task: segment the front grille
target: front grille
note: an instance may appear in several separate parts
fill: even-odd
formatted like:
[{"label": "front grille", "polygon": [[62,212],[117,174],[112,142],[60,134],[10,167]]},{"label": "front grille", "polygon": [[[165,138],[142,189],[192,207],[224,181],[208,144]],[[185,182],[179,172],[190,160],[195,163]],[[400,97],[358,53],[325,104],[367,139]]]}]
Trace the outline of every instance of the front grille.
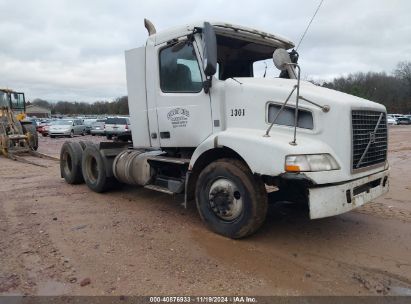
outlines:
[{"label": "front grille", "polygon": [[[387,130],[386,115],[384,112],[360,110],[352,111],[352,151],[353,155],[352,160],[352,169],[355,170],[385,162],[387,155]],[[381,114],[382,116],[378,128],[375,130],[377,124]],[[367,152],[364,154],[367,148],[369,145]]]}]

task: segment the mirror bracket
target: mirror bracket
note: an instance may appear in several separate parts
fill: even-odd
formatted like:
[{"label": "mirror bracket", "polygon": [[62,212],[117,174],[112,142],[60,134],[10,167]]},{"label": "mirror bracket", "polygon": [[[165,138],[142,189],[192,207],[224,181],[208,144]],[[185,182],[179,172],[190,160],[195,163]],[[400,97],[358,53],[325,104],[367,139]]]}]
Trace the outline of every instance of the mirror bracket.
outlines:
[{"label": "mirror bracket", "polygon": [[212,86],[212,77],[210,76],[211,77],[207,77],[205,81],[203,83],[204,92],[207,94],[209,93]]}]

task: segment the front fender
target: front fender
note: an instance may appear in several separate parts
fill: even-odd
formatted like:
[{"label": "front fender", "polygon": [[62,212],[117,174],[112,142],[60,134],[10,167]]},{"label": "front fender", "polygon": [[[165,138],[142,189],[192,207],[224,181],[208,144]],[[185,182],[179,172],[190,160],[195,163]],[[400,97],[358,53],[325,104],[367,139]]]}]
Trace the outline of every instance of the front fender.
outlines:
[{"label": "front fender", "polygon": [[265,130],[232,128],[221,132],[213,134],[200,144],[193,153],[190,163],[190,169],[194,167],[196,162],[202,154],[212,149],[227,147],[234,151],[242,157],[253,173],[263,175],[276,176],[284,172],[284,163],[286,155],[293,154],[322,153],[327,153],[334,154],[330,147],[312,138],[301,136],[298,137],[297,146],[289,145],[292,139],[291,133],[283,134],[273,134],[269,137],[264,137]]}]

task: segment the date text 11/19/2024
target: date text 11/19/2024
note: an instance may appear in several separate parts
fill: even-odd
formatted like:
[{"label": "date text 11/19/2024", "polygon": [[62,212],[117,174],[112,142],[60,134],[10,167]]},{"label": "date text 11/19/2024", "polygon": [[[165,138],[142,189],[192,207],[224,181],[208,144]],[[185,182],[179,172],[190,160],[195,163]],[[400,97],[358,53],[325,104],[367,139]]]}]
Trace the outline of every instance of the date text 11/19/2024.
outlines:
[{"label": "date text 11/19/2024", "polygon": [[241,296],[183,296],[154,296],[149,298],[149,303],[256,303],[258,302],[255,297]]}]

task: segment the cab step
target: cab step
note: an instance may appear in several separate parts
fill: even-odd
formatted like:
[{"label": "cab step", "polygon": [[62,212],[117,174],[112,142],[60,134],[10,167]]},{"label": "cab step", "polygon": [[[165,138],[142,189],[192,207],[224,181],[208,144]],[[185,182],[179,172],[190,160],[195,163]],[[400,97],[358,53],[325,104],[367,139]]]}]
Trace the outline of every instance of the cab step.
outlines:
[{"label": "cab step", "polygon": [[154,190],[169,194],[179,194],[183,192],[184,190],[185,184],[185,180],[166,177],[164,176],[158,176],[151,182],[153,183],[144,186],[145,188]]},{"label": "cab step", "polygon": [[147,189],[153,190],[164,193],[171,195],[175,194],[174,192],[165,187],[160,186],[151,184],[147,185],[143,187]]}]

